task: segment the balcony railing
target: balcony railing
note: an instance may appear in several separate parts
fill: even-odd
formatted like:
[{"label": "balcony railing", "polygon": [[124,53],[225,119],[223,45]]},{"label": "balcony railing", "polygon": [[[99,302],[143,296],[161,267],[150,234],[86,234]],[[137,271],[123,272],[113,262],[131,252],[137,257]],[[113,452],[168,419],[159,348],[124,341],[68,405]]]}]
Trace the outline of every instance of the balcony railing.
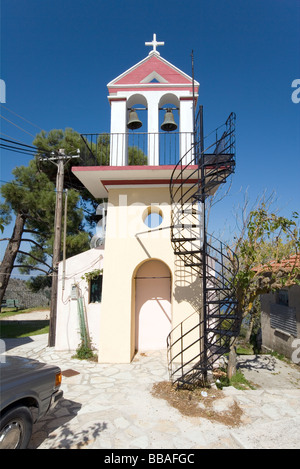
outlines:
[{"label": "balcony railing", "polygon": [[175,165],[191,148],[193,144],[193,134],[186,132],[165,132],[157,133],[135,132],[130,132],[126,133],[112,133],[80,134],[85,144],[84,149],[81,153],[84,166],[99,166],[108,165],[115,166],[138,165]]}]

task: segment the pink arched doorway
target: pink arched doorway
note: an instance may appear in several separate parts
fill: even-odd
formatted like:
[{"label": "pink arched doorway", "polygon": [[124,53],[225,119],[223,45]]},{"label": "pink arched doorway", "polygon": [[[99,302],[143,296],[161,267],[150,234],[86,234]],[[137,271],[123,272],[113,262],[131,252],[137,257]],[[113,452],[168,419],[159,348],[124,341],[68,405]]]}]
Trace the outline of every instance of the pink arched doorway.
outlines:
[{"label": "pink arched doorway", "polygon": [[154,350],[165,349],[167,336],[171,330],[171,274],[167,265],[161,261],[157,260],[149,260],[142,264],[138,269],[135,278],[135,349],[139,351]]}]

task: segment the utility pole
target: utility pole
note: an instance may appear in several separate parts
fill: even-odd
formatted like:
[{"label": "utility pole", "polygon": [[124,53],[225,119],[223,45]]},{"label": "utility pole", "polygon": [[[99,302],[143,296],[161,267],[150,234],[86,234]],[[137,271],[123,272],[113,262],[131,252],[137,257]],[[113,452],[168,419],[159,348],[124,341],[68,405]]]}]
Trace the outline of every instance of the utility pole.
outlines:
[{"label": "utility pole", "polygon": [[60,149],[57,156],[55,156],[48,158],[43,158],[44,161],[50,161],[57,166],[56,187],[56,204],[55,209],[54,232],[53,254],[52,265],[52,282],[50,306],[50,319],[48,343],[49,347],[55,347],[56,329],[57,307],[58,276],[58,265],[60,261],[61,253],[61,244],[62,222],[63,200],[64,174],[64,167],[71,159],[80,157],[78,149],[76,155],[71,156],[65,155],[64,149]]}]

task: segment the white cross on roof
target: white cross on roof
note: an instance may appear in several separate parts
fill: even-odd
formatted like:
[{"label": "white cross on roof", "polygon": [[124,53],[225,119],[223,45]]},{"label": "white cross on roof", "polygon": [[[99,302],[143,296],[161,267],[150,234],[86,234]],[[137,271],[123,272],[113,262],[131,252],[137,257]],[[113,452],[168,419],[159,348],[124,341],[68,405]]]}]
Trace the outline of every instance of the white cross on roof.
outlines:
[{"label": "white cross on roof", "polygon": [[155,52],[158,54],[160,53],[156,50],[157,45],[158,46],[162,46],[166,43],[162,42],[160,42],[156,41],[156,34],[153,34],[153,38],[152,42],[145,42],[145,45],[148,46],[152,46],[153,48],[149,53],[149,55]]}]

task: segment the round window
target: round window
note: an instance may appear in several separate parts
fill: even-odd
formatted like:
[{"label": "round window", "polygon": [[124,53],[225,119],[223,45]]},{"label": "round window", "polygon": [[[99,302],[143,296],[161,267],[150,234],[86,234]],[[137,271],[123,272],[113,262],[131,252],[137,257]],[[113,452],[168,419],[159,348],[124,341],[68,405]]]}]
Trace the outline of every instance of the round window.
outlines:
[{"label": "round window", "polygon": [[150,228],[155,228],[159,226],[162,223],[163,219],[163,215],[162,210],[157,207],[151,206],[144,211],[143,216],[143,220],[147,227]]}]

